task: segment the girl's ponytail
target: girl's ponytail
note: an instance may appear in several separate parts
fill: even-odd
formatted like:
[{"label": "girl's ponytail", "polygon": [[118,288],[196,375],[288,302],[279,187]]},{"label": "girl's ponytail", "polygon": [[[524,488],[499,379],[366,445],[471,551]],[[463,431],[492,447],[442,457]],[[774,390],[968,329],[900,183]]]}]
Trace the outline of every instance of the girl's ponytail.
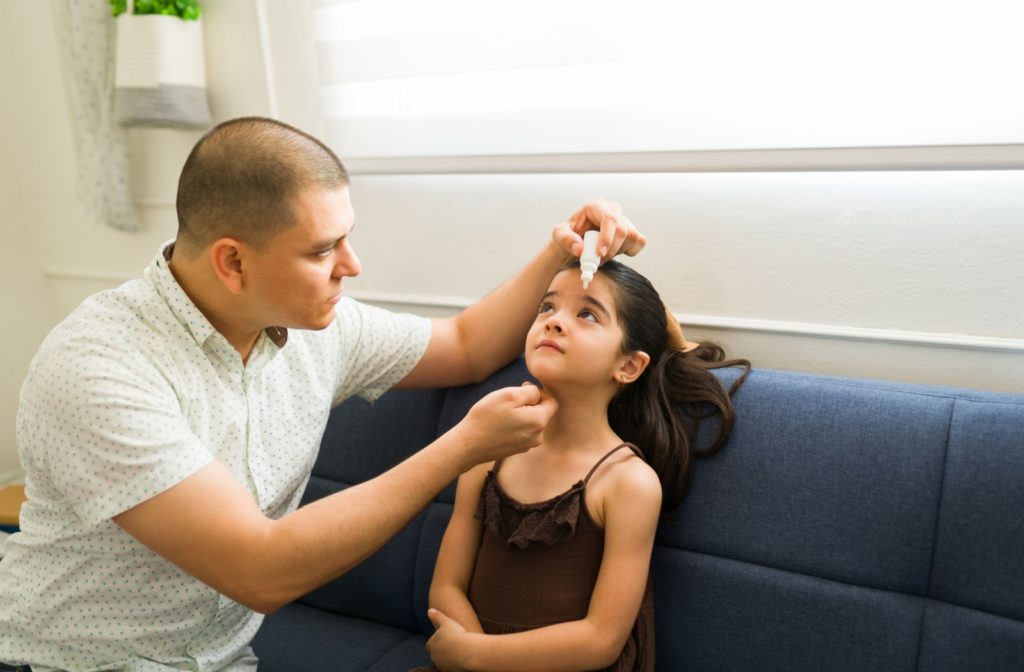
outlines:
[{"label": "girl's ponytail", "polygon": [[[694,343],[685,340],[680,326],[647,279],[618,262],[608,261],[601,268],[616,288],[618,313],[624,334],[623,352],[643,351],[651,356],[650,364],[638,380],[621,388],[609,407],[609,419],[618,432],[636,443],[663,484],[663,511],[670,510],[679,504],[687,493],[692,459],[712,456],[727,442],[734,423],[734,411],[731,398],[750,372],[751,364],[747,359],[726,359],[722,348],[712,343]],[[740,365],[744,370],[727,391],[711,370]],[[714,422],[710,439],[701,436],[701,427],[708,419]]]}]

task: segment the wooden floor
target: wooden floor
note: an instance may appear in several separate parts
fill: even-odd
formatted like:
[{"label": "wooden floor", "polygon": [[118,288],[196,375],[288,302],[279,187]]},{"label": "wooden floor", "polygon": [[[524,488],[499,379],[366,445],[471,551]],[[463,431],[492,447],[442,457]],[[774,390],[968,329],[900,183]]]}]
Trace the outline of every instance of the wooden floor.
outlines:
[{"label": "wooden floor", "polygon": [[10,485],[8,486],[0,486],[0,525],[14,526],[18,525],[20,506],[26,499],[23,485]]}]

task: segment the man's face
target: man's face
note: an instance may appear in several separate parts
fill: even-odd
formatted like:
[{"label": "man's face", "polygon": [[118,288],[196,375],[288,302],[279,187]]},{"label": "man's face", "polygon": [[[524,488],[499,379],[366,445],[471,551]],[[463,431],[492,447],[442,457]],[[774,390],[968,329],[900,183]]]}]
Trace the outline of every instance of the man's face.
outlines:
[{"label": "man's face", "polygon": [[262,321],[264,325],[306,329],[324,329],[334,320],[334,307],[341,298],[343,278],[357,276],[361,270],[361,265],[350,244],[349,235],[356,223],[348,186],[334,190],[312,188],[302,192],[293,199],[294,225],[275,236],[270,242],[267,250],[249,255],[252,273],[248,273],[246,291],[256,298]]}]

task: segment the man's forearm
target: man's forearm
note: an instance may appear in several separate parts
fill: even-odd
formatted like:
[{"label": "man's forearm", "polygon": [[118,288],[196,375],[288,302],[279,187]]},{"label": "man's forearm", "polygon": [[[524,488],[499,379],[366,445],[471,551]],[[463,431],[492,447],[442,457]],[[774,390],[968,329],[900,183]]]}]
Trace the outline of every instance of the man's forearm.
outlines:
[{"label": "man's forearm", "polygon": [[266,539],[267,552],[254,588],[262,595],[260,611],[272,611],[349,570],[377,550],[400,530],[467,466],[454,459],[456,437],[448,433],[382,475],[306,505],[272,524]]},{"label": "man's forearm", "polygon": [[510,279],[454,318],[461,340],[465,347],[476,380],[481,380],[522,353],[526,334],[536,315],[540,301],[557,269],[572,259],[571,255],[551,240],[526,266]]}]

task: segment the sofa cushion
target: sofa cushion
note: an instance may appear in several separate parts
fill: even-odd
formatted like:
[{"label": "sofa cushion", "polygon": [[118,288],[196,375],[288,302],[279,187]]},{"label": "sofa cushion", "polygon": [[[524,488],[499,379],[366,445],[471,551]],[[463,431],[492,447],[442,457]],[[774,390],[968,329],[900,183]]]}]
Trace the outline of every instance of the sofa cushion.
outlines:
[{"label": "sofa cushion", "polygon": [[438,417],[446,395],[444,390],[404,390],[388,392],[372,404],[358,397],[350,398],[331,412],[312,473],[319,477],[350,485],[363,482],[385,471],[433,441],[438,433]]},{"label": "sofa cushion", "polygon": [[654,571],[657,669],[714,671],[753,670],[861,670],[905,672],[915,668],[922,599],[893,592],[866,588],[695,552],[660,547],[655,550]]},{"label": "sofa cushion", "polygon": [[920,662],[916,669],[925,672],[974,672],[1015,671],[1024,669],[1024,622],[928,599],[923,616]]},{"label": "sofa cushion", "polygon": [[958,400],[951,424],[949,449],[943,487],[932,577],[929,594],[932,598],[1024,622],[1024,405],[986,403]]},{"label": "sofa cushion", "polygon": [[420,634],[362,619],[333,614],[299,603],[293,603],[266,618],[252,645],[260,661],[259,669],[277,672],[309,672],[315,670],[344,670],[352,672],[403,672],[418,665],[430,665],[429,657],[424,648],[426,637]]},{"label": "sofa cushion", "polygon": [[952,400],[909,392],[848,387],[833,379],[754,371],[734,398],[737,418],[730,443],[711,459],[695,461],[692,489],[682,506],[659,531],[660,544],[864,586],[924,594],[926,590]]},{"label": "sofa cushion", "polygon": [[[731,442],[713,459],[696,461],[691,490],[682,507],[659,527],[653,562],[658,672],[681,670],[824,670],[1024,670],[1024,487],[1024,397],[756,369],[736,396],[737,421]],[[427,593],[440,540],[451,511],[453,487],[449,486],[399,535],[353,571],[268,618],[256,641],[262,670],[404,670],[427,661],[422,647],[432,628],[426,617]],[[378,475],[455,424],[481,396],[501,386],[518,385],[528,376],[522,358],[481,384],[434,392],[391,392],[373,405],[352,399],[333,412],[304,502]],[[715,372],[727,386],[739,375],[735,369]],[[701,434],[705,442],[714,429],[713,422]]]}]

